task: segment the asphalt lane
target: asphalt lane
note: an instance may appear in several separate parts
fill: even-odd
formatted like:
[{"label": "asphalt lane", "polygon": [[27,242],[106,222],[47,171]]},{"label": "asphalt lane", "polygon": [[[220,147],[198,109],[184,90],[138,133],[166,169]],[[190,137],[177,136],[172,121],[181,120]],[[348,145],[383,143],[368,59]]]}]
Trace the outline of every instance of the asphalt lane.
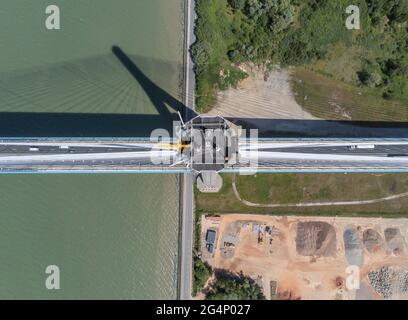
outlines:
[{"label": "asphalt lane", "polygon": [[193,189],[193,174],[183,174],[183,204],[182,225],[181,248],[180,285],[180,300],[191,300],[192,273],[192,264],[193,256],[192,258],[193,242],[194,218]]},{"label": "asphalt lane", "polygon": [[[194,207],[193,182],[194,178],[192,173],[183,175],[183,203],[181,223],[182,223],[180,269],[180,279],[179,298],[182,300],[190,300],[192,296],[191,290],[192,286],[192,259],[194,223]],[[194,94],[195,90],[195,80],[194,67],[189,50],[191,46],[195,41],[194,29],[196,16],[195,8],[196,0],[187,0],[187,20],[186,49],[185,47],[186,61],[185,95],[185,103],[187,107],[186,121],[192,118],[194,114],[195,104],[195,98]]]}]

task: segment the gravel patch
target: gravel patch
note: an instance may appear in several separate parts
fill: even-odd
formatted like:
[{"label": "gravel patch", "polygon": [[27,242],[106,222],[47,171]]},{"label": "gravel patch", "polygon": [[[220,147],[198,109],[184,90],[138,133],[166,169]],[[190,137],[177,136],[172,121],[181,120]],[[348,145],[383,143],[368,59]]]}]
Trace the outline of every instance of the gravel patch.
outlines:
[{"label": "gravel patch", "polygon": [[399,299],[404,295],[408,294],[408,272],[407,270],[394,267],[383,266],[382,268],[376,271],[371,271],[368,275],[369,280],[371,284],[375,291],[382,295],[386,299]]}]

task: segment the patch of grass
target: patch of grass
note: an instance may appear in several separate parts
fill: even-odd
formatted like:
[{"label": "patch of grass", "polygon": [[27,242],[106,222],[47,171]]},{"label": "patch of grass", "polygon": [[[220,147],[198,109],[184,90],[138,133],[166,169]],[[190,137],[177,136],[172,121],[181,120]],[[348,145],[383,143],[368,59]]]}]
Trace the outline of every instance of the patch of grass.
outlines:
[{"label": "patch of grass", "polygon": [[364,88],[359,88],[329,77],[327,75],[314,72],[309,68],[297,67],[292,74],[292,86],[296,100],[303,108],[314,116],[322,119],[339,120],[372,121],[408,121],[408,105],[395,101],[384,99],[376,93],[376,89]]},{"label": "patch of grass", "polygon": [[333,120],[377,121],[408,121],[408,105],[398,101],[387,100],[382,98],[375,89],[365,88],[360,88],[344,83],[340,81],[312,71],[305,68],[297,67],[292,74],[292,86],[296,101],[307,111],[314,116],[322,119]]},{"label": "patch of grass", "polygon": [[202,193],[195,187],[195,196],[196,212],[200,214],[214,214],[226,212],[234,212],[234,210],[238,210],[237,212],[243,212],[239,210],[246,210],[246,206],[241,203],[242,202],[237,201],[232,188],[232,175],[222,175],[223,181],[223,185],[221,190],[217,193]]},{"label": "patch of grass", "polygon": [[298,189],[299,180],[298,176],[294,174],[273,174],[275,175],[261,174],[250,176],[236,176],[236,182],[237,188],[242,198],[255,203],[271,203],[271,201],[278,203],[296,202],[301,197],[302,193],[300,186]]},{"label": "patch of grass", "polygon": [[315,174],[259,174],[252,176],[236,176],[237,188],[242,198],[251,202],[264,204],[310,202],[313,201],[337,201],[364,200],[385,197],[397,193],[408,192],[408,175],[400,174],[386,174],[382,175],[370,174],[331,174],[317,173]]},{"label": "patch of grass", "polygon": [[[257,174],[257,176],[236,176],[237,188],[242,198],[251,202],[264,204],[281,203],[291,203],[321,201],[339,201],[366,200],[379,198],[394,194],[408,192],[408,174],[326,174]],[[408,198],[402,198],[390,201],[366,205],[280,208],[254,207],[246,206],[236,198],[232,188],[232,176],[223,174],[224,186],[219,194],[204,194],[196,190],[195,197],[197,210],[201,213],[219,214],[234,213],[245,213],[282,215],[363,216],[408,217]]]}]

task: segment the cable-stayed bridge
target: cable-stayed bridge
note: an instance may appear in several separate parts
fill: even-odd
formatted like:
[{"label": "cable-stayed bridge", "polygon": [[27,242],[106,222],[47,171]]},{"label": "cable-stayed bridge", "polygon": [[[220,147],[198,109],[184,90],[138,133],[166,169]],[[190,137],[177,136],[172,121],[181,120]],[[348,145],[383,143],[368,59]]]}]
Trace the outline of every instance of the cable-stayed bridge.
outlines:
[{"label": "cable-stayed bridge", "polygon": [[[337,171],[408,171],[408,140],[399,140],[317,139],[310,139],[303,141],[292,139],[265,139],[254,141],[237,139],[236,150],[229,154],[227,150],[211,145],[200,145],[200,150],[192,143],[157,142],[137,139],[92,139],[6,139],[0,141],[0,171],[5,172],[109,172],[174,173],[196,171],[244,172],[254,170],[266,172]],[[209,158],[205,153],[213,154]]]},{"label": "cable-stayed bridge", "polygon": [[[95,115],[23,114],[3,113],[0,117],[0,166],[0,172],[122,172],[167,173],[212,171],[233,172],[261,171],[265,172],[364,171],[408,171],[408,124],[398,122],[350,122],[315,120],[295,120],[247,119],[200,116],[152,82],[119,47],[114,46],[111,51],[140,85],[158,111],[161,124],[164,117],[170,125],[165,129],[175,131],[167,136],[140,134],[138,129],[140,122],[149,123],[153,132],[155,121],[150,116],[147,122],[143,116],[126,115]],[[58,138],[51,138],[41,132],[38,128],[47,130],[50,126],[57,129],[67,127],[82,131],[77,137],[65,138],[62,132]],[[95,137],[95,132],[87,133],[86,123],[94,123],[99,132],[99,137]],[[30,131],[41,134],[35,138],[26,138]],[[171,123],[179,119],[179,125],[173,128]],[[110,132],[105,135],[103,129],[109,127]],[[118,135],[112,134],[112,128],[117,129]],[[89,119],[82,124],[84,118]]]}]

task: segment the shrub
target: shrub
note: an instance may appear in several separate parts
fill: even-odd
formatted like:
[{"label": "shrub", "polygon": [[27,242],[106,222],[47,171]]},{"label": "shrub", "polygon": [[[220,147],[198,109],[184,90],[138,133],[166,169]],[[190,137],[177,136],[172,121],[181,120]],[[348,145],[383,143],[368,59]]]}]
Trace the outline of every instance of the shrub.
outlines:
[{"label": "shrub", "polygon": [[211,300],[260,300],[265,299],[262,290],[258,284],[256,284],[254,280],[246,276],[242,273],[238,274],[234,274],[229,272],[218,272],[214,281],[211,285],[211,289],[209,291],[206,295],[206,299]]},{"label": "shrub", "polygon": [[200,258],[196,257],[194,259],[194,274],[193,291],[196,295],[202,290],[212,273],[212,270],[210,266],[202,261]]}]

